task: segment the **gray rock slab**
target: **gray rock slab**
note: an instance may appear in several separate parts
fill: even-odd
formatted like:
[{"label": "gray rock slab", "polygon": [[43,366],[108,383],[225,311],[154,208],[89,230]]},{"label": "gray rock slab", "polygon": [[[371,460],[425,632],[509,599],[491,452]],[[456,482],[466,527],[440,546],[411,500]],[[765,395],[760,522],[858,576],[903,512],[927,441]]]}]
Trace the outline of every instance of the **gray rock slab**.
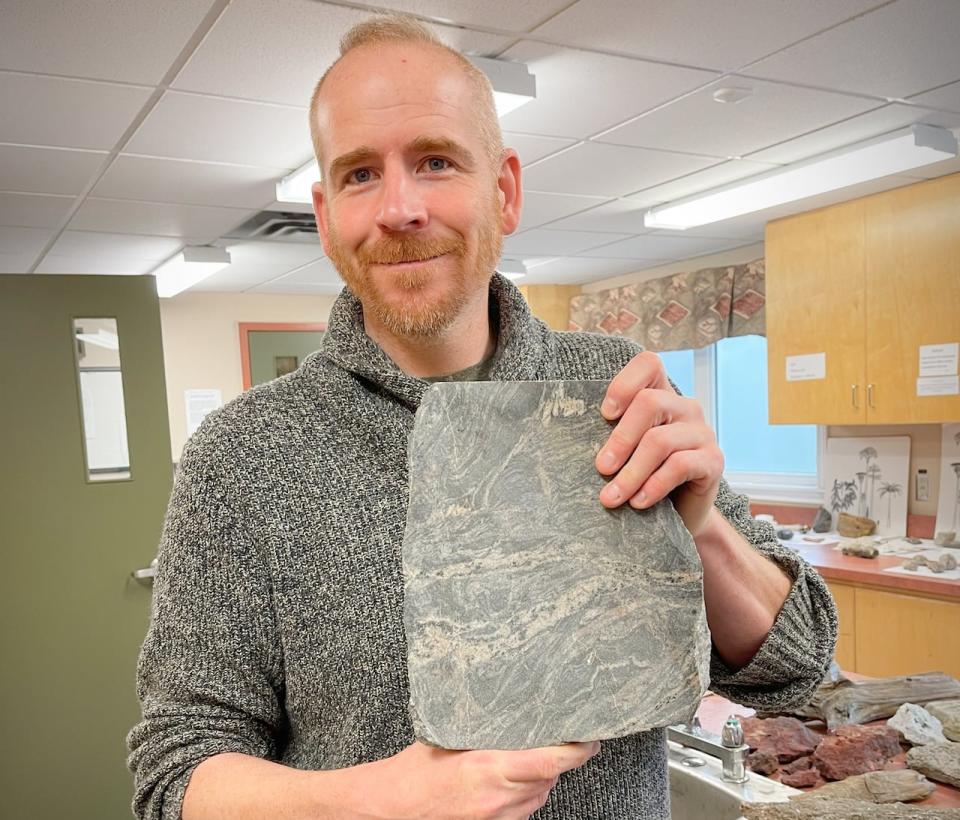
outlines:
[{"label": "gray rock slab", "polygon": [[918,772],[908,769],[888,771],[875,771],[849,777],[841,781],[828,783],[810,792],[790,798],[794,800],[821,799],[850,799],[880,803],[910,802],[924,799],[935,791],[935,786]]},{"label": "gray rock slab", "polygon": [[930,702],[926,706],[927,710],[935,717],[940,720],[943,727],[943,732],[946,738],[952,741],[960,741],[960,700]]},{"label": "gray rock slab", "polygon": [[690,719],[708,685],[710,642],[702,596],[702,568],[692,539],[669,500],[645,511],[604,509],[597,498],[605,480],[594,468],[594,458],[613,428],[598,412],[607,382],[477,382],[433,384],[417,412],[409,447],[409,506],[403,549],[411,717],[417,739],[447,749],[532,748],[561,742],[609,739]]},{"label": "gray rock slab", "polygon": [[904,703],[886,723],[898,731],[905,741],[915,746],[947,742],[947,738],[943,734],[941,722],[928,711],[921,706],[911,703]]},{"label": "gray rock slab", "polygon": [[871,802],[827,797],[784,803],[755,803],[742,805],[743,816],[748,820],[901,820],[905,818],[916,818],[920,820],[960,820],[960,809],[916,806],[899,803],[880,805]]}]

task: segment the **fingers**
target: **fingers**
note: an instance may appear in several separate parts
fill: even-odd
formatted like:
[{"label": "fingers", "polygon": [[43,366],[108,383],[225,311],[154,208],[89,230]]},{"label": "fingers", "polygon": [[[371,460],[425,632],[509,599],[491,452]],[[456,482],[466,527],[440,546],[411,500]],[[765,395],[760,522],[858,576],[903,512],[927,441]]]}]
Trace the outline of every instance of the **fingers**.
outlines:
[{"label": "fingers", "polygon": [[619,418],[639,391],[648,388],[660,389],[675,392],[671,386],[660,358],[652,352],[644,351],[636,356],[613,378],[608,386],[601,408],[602,415],[609,420]]},{"label": "fingers", "polygon": [[580,766],[600,751],[600,742],[594,742],[573,743],[508,753],[504,776],[512,782],[521,783],[539,781],[555,781],[560,774]]}]

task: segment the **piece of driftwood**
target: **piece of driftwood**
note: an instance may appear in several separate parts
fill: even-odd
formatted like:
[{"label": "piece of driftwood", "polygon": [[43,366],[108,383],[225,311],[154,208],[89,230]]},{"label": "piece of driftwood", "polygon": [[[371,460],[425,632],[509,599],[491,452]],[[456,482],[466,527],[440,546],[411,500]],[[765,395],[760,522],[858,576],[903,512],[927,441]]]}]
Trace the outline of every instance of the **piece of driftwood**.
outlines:
[{"label": "piece of driftwood", "polygon": [[783,803],[744,803],[741,809],[746,820],[899,820],[903,818],[920,818],[924,820],[960,820],[960,808],[929,808],[898,803],[878,805],[872,802],[849,799],[817,798],[811,795],[811,798]]},{"label": "piece of driftwood", "polygon": [[857,538],[872,535],[876,530],[876,522],[871,519],[842,512],[838,516],[838,522],[837,529],[841,536]]},{"label": "piece of driftwood", "polygon": [[930,672],[917,675],[881,678],[856,682],[844,679],[835,682],[828,680],[821,685],[807,706],[793,710],[793,714],[803,717],[817,718],[825,722],[831,731],[842,725],[859,724],[882,718],[888,718],[895,714],[903,703],[911,703],[922,705],[932,701],[960,698],[960,681],[941,672]]},{"label": "piece of driftwood", "polygon": [[791,797],[793,801],[830,797],[835,800],[842,799],[851,799],[883,804],[901,802],[910,802],[924,799],[934,792],[935,786],[920,773],[909,769],[889,771],[875,771],[849,777],[843,780],[826,784],[814,791]]}]

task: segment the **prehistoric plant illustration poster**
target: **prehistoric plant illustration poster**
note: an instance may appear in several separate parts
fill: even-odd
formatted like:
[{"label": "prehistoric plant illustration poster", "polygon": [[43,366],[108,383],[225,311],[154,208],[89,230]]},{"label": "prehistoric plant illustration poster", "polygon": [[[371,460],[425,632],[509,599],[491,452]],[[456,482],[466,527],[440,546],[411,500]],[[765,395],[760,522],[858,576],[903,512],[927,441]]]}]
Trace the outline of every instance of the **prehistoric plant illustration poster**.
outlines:
[{"label": "prehistoric plant illustration poster", "polygon": [[833,524],[836,528],[839,511],[872,519],[877,522],[877,534],[884,536],[902,536],[906,534],[910,439],[907,435],[886,437],[872,437],[828,438],[823,473],[825,481],[825,507],[833,512]]},{"label": "prehistoric plant illustration poster", "polygon": [[941,447],[941,466],[939,482],[939,491],[935,532],[952,531],[960,534],[960,423],[943,424],[943,431]]}]

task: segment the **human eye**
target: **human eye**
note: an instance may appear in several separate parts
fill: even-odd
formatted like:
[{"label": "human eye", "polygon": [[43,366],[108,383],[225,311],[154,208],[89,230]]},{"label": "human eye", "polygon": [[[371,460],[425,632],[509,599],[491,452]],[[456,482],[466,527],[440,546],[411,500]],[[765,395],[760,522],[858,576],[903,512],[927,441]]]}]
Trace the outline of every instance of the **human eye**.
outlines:
[{"label": "human eye", "polygon": [[372,180],[373,177],[371,169],[367,168],[358,168],[348,173],[346,180],[347,185],[351,185],[364,184]]},{"label": "human eye", "polygon": [[442,157],[430,157],[425,160],[423,165],[426,170],[432,172],[440,172],[452,167],[452,163],[448,160]]}]

